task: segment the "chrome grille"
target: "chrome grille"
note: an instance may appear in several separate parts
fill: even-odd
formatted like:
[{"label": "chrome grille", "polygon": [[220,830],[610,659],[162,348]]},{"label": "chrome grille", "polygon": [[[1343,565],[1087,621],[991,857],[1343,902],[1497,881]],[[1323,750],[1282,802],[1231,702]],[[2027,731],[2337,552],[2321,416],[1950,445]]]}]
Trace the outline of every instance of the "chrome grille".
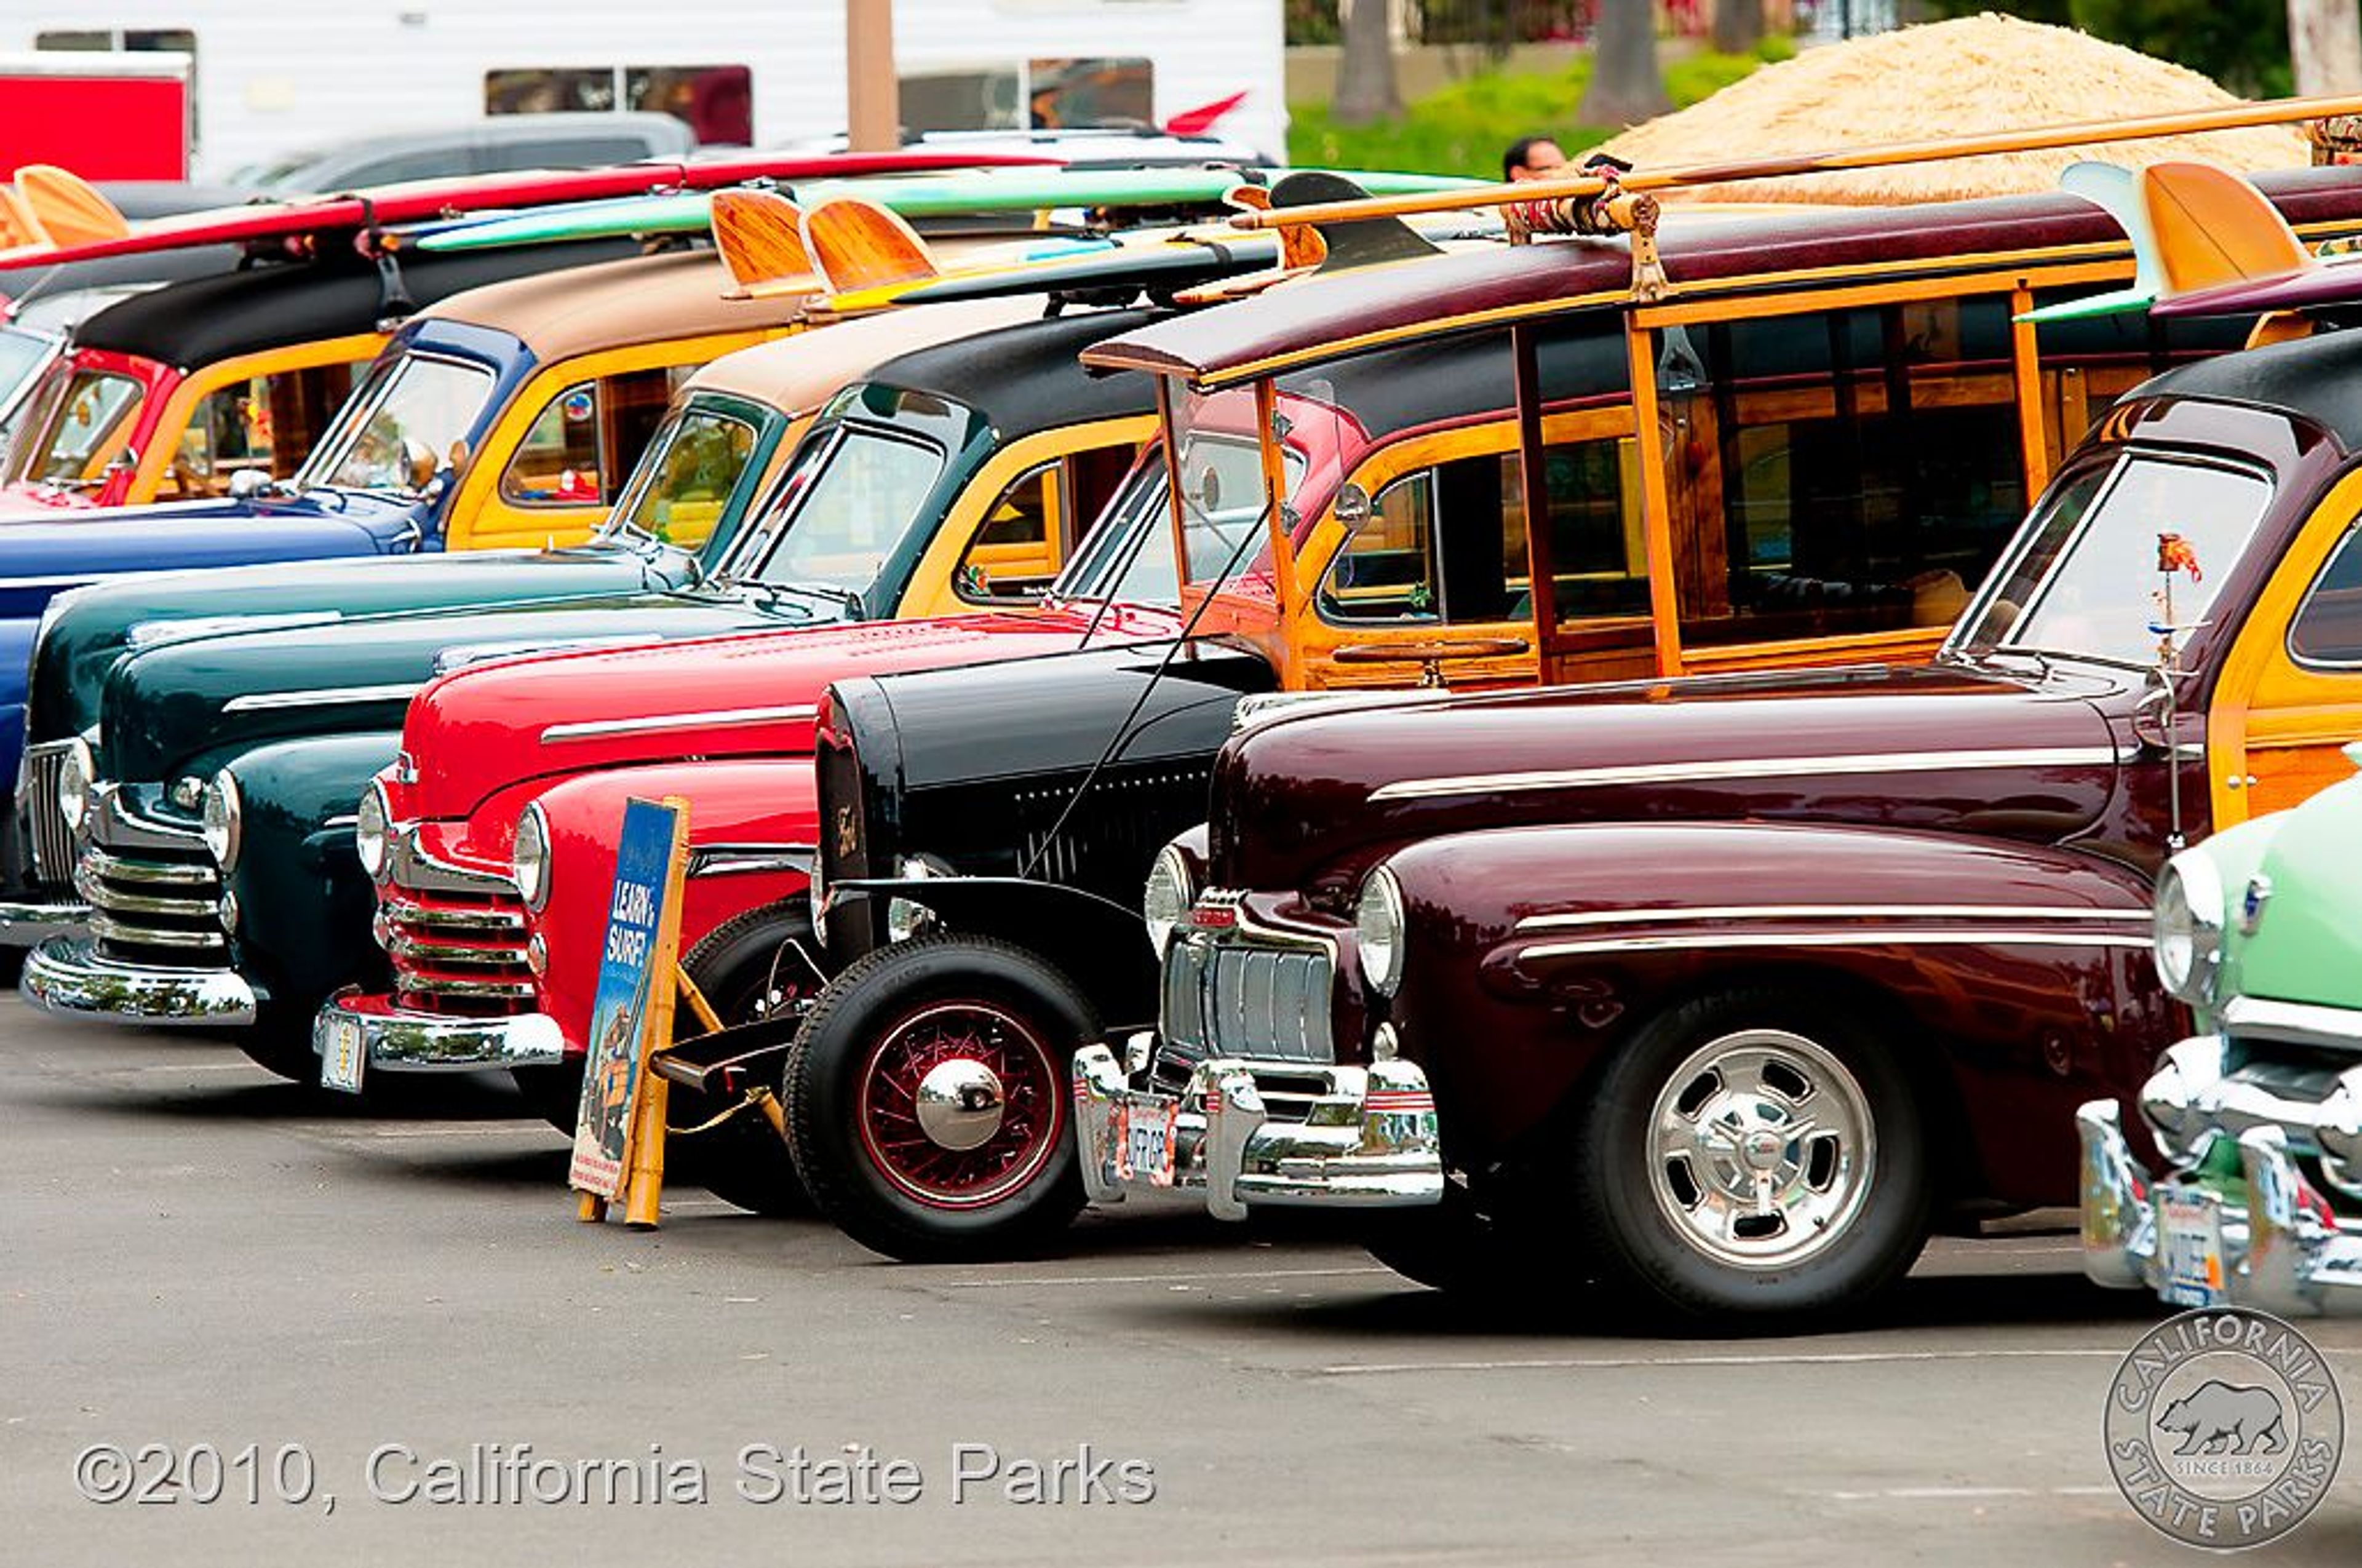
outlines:
[{"label": "chrome grille", "polygon": [[1160,1028],[1165,1041],[1183,1054],[1328,1066],[1335,1061],[1330,1022],[1331,960],[1323,948],[1183,936],[1169,947],[1164,968]]},{"label": "chrome grille", "polygon": [[531,1011],[535,1004],[533,977],[526,961],[527,919],[520,898],[491,888],[469,894],[395,886],[381,889],[378,935],[392,964],[396,1004],[413,1010],[472,1017],[509,1015]]},{"label": "chrome grille", "polygon": [[91,928],[100,955],[133,965],[181,966],[226,961],[227,943],[220,917],[221,887],[217,867],[201,845],[184,850],[149,846],[129,854],[93,847],[86,848],[72,871],[74,887],[92,907]]},{"label": "chrome grille", "polygon": [[75,863],[73,836],[58,807],[58,781],[72,743],[53,744],[28,748],[17,805],[27,828],[32,871],[39,881],[62,885],[72,878]]}]

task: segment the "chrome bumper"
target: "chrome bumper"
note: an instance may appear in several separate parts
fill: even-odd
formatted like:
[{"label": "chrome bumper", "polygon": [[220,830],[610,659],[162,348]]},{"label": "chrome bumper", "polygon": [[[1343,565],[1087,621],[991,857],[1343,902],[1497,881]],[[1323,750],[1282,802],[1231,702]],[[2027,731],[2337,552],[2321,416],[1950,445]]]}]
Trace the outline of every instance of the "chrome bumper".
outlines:
[{"label": "chrome bumper", "polygon": [[[2286,1131],[2278,1125],[2254,1125],[2235,1134],[2240,1180],[2236,1192],[2226,1179],[2215,1187],[2180,1185],[2179,1194],[2211,1211],[2221,1237],[2221,1275],[2214,1283],[2222,1299],[2289,1317],[2362,1314],[2362,1222],[2338,1220],[2325,1198],[2309,1183],[2293,1157]],[[2182,1301],[2160,1255],[2167,1190],[2131,1155],[2115,1101],[2088,1101],[2077,1113],[2082,1164],[2081,1233],[2085,1274],[2109,1287],[2146,1289],[2167,1300]]]},{"label": "chrome bumper", "polygon": [[[1217,1218],[1240,1220],[1253,1207],[1413,1208],[1440,1202],[1445,1187],[1435,1109],[1423,1071],[1410,1062],[1385,1062],[1366,1068],[1268,1065],[1265,1069],[1287,1087],[1268,1090],[1272,1101],[1285,1100],[1292,1119],[1275,1119],[1253,1063],[1218,1058],[1198,1065],[1179,1096],[1131,1088],[1113,1051],[1093,1044],[1076,1055],[1074,1075],[1078,1144],[1086,1189],[1092,1202],[1114,1205],[1131,1194],[1201,1190],[1208,1210]],[[1136,1167],[1131,1132],[1137,1111],[1174,1110],[1170,1179]],[[1308,1095],[1295,1088],[1308,1079],[1316,1086]]]},{"label": "chrome bumper", "polygon": [[553,1018],[536,1012],[496,1018],[465,1018],[399,1009],[384,995],[366,995],[352,987],[332,998],[313,1020],[312,1039],[315,1054],[326,1054],[337,1029],[357,1030],[370,1068],[394,1071],[467,1070],[562,1065],[565,1058],[565,1037]]},{"label": "chrome bumper", "polygon": [[162,1025],[244,1026],[256,1021],[259,997],[251,986],[237,972],[225,968],[169,968],[135,966],[98,956],[91,938],[68,936],[46,939],[28,955],[20,986],[21,994],[30,1004],[57,1016],[105,1018]]},{"label": "chrome bumper", "polygon": [[0,901],[0,948],[32,947],[54,936],[76,935],[87,929],[91,912],[89,904],[77,899],[64,898],[50,902]]}]

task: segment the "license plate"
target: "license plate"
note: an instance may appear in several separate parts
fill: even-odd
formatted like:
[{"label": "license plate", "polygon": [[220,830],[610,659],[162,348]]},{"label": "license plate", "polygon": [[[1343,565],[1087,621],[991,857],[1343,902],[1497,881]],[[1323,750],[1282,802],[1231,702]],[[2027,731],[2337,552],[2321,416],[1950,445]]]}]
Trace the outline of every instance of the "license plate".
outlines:
[{"label": "license plate", "polygon": [[320,1082],[324,1088],[353,1093],[360,1093],[366,1057],[359,1023],[342,1018],[331,1021],[323,1050]]},{"label": "license plate", "polygon": [[2220,1198],[2207,1190],[2185,1187],[2158,1187],[2156,1196],[2160,1297],[2189,1308],[2222,1305],[2226,1299]]},{"label": "license plate", "polygon": [[1153,1187],[1167,1187],[1174,1186],[1175,1101],[1133,1101],[1128,1106],[1122,1155],[1125,1179],[1144,1182]]}]

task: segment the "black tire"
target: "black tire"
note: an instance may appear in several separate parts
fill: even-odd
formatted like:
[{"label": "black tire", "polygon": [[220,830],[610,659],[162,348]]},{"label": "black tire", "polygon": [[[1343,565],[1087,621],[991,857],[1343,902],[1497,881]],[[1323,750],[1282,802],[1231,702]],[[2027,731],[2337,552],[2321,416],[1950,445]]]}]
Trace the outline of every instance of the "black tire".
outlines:
[{"label": "black tire", "polygon": [[319,1083],[320,1059],[312,1043],[313,1012],[265,1004],[253,1025],[238,1032],[234,1037],[241,1051],[254,1063],[285,1080],[317,1088]]},{"label": "black tire", "polygon": [[1536,1260],[1513,1230],[1483,1210],[1466,1188],[1447,1184],[1441,1203],[1373,1218],[1360,1236],[1363,1243],[1377,1261],[1416,1283],[1456,1295],[1493,1297],[1505,1293],[1522,1294],[1530,1289]]},{"label": "black tire", "polygon": [[[693,946],[681,966],[726,1026],[750,1022],[797,1007],[818,988],[819,979],[806,957],[816,948],[808,900],[800,896],[741,913],[707,934]],[[765,1117],[747,1110],[712,1130],[669,1142],[681,1178],[700,1183],[729,1203],[759,1214],[789,1215],[809,1212],[811,1206],[786,1144]],[[668,1121],[675,1128],[698,1126],[726,1108],[715,1099],[674,1085],[668,1093]],[[697,1024],[684,1011],[678,1020],[693,1031]]]},{"label": "black tire", "polygon": [[533,1113],[545,1119],[555,1129],[571,1141],[577,1130],[585,1063],[576,1056],[560,1065],[511,1068],[512,1079]]},{"label": "black tire", "polygon": [[[1063,974],[1034,954],[1006,940],[935,933],[877,950],[853,964],[825,989],[790,1050],[784,1084],[789,1148],[816,1208],[855,1240],[883,1254],[909,1262],[977,1261],[1031,1254],[1065,1230],[1085,1201],[1074,1137],[1070,1073],[1075,1051],[1099,1032],[1091,1004]],[[921,1055],[932,1029],[938,1067],[949,1060],[996,1061],[1007,1099],[996,1131],[978,1149],[950,1152],[921,1141],[917,1122],[893,1103],[911,1097],[893,1082],[894,1054]],[[867,1129],[905,1122],[908,1135],[890,1152]],[[974,1180],[925,1175],[931,1164],[977,1173]],[[972,1050],[948,1044],[964,1029]]]},{"label": "black tire", "polygon": [[[1895,1284],[1915,1261],[1929,1231],[1932,1187],[1926,1130],[1907,1073],[1863,1024],[1783,991],[1745,990],[1702,998],[1670,1009],[1617,1048],[1577,1110],[1569,1151],[1574,1173],[1575,1253],[1616,1301],[1639,1315],[1749,1329],[1857,1310]],[[1717,1110],[1767,1099],[1811,1119],[1816,1134],[1771,1147],[1777,1134],[1760,1119],[1721,1123]],[[1791,1183],[1775,1217],[1742,1193],[1716,1220],[1716,1197],[1754,1179],[1754,1161],[1778,1165],[1760,1179]],[[1661,1105],[1701,1134],[1672,1132],[1662,1143],[1652,1133]],[[1727,1139],[1708,1124],[1751,1127],[1759,1138]],[[1727,1159],[1708,1152],[1707,1139],[1731,1151]]]}]

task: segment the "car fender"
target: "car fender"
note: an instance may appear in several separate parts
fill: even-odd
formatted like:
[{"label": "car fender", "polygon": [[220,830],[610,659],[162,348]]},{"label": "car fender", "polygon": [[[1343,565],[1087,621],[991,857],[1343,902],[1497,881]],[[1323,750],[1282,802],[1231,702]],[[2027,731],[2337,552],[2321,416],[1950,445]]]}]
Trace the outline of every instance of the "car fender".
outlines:
[{"label": "car fender", "polygon": [[[529,933],[541,936],[548,959],[536,985],[541,1010],[557,1021],[571,1052],[584,1049],[613,883],[619,825],[626,801],[679,796],[689,802],[690,859],[685,881],[679,950],[686,955],[705,935],[741,912],[797,895],[808,886],[815,812],[811,762],[808,756],[626,767],[566,778],[537,796],[549,835],[548,893],[541,911],[528,912]],[[470,823],[469,840],[485,837],[489,825]]]},{"label": "car fender", "polygon": [[1766,985],[1798,991],[1889,1042],[1930,1103],[1930,1125],[1950,1139],[1958,1191],[2022,1202],[2072,1202],[2077,1171],[2072,1112],[2084,1099],[2131,1092],[2188,1019],[2155,981],[2149,955],[2149,880],[2137,870],[2086,853],[1970,836],[1844,825],[1703,822],[1507,829],[1423,840],[1388,859],[1407,909],[1404,978],[1391,1006],[1406,1055],[1426,1062],[1463,1145],[1497,1153],[1536,1131],[1620,1041],[1675,1003],[1710,991]]},{"label": "car fender", "polygon": [[825,889],[830,910],[856,901],[866,903],[882,940],[886,911],[896,900],[917,904],[931,911],[944,929],[1001,938],[1032,951],[1059,969],[1089,998],[1109,1029],[1150,1026],[1154,1018],[1139,1016],[1142,999],[1157,995],[1156,963],[1141,911],[1088,890],[1026,878],[939,876],[850,879]]},{"label": "car fender", "polygon": [[237,901],[240,921],[232,939],[232,955],[240,971],[282,998],[323,996],[340,985],[382,974],[382,964],[370,936],[375,895],[355,848],[353,831],[358,800],[374,774],[395,756],[399,734],[376,732],[277,742],[222,758],[220,768],[237,781],[241,809],[239,849],[227,882]]}]

